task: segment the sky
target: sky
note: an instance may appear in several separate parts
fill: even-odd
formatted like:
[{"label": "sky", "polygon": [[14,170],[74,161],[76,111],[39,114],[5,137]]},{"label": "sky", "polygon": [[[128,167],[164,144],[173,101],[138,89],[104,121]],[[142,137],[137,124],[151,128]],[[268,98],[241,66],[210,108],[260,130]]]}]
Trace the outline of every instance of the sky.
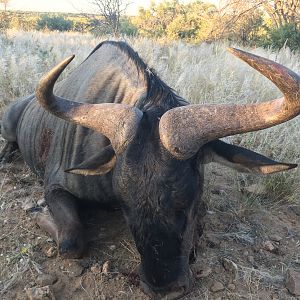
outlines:
[{"label": "sky", "polygon": [[[31,11],[54,12],[71,12],[75,13],[86,12],[93,12],[93,5],[91,5],[89,0],[10,0],[8,9],[27,11]],[[132,13],[133,12],[138,9],[139,6],[143,6],[145,7],[151,2],[146,0],[140,0],[138,1],[129,1],[133,3],[131,6]]]},{"label": "sky", "polygon": [[[82,12],[89,13],[94,13],[93,6],[89,4],[90,0],[10,0],[9,2],[8,9],[14,10],[29,11],[52,12],[61,12],[82,13]],[[137,13],[139,7],[145,7],[145,8],[149,7],[151,0],[128,0],[131,4],[128,9],[128,13],[132,15]],[[217,2],[217,0],[208,0],[208,2]],[[160,2],[160,0],[156,0],[156,2]]]}]

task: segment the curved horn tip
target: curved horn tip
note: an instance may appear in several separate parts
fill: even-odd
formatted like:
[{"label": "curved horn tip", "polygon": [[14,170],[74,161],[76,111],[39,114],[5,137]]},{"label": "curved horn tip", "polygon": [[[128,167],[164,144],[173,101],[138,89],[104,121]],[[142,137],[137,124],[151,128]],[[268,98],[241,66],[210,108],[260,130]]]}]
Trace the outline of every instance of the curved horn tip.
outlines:
[{"label": "curved horn tip", "polygon": [[39,82],[36,88],[35,93],[36,97],[38,101],[42,106],[46,107],[50,104],[46,104],[47,101],[44,99],[52,97],[53,92],[53,88],[56,81],[60,75],[72,60],[74,59],[75,55],[71,55],[71,56],[67,58],[58,64],[42,77]]},{"label": "curved horn tip", "polygon": [[64,61],[67,65],[75,58],[75,54],[73,54],[67,58],[63,61],[64,64]]},{"label": "curved horn tip", "polygon": [[250,55],[248,56],[252,55],[251,56],[254,54],[251,54],[245,51],[232,47],[228,47],[227,50],[229,52],[235,56],[240,57],[238,58],[242,58],[243,55]]},{"label": "curved horn tip", "polygon": [[231,53],[235,53],[236,50],[239,50],[233,47],[227,47],[226,50]]},{"label": "curved horn tip", "polygon": [[61,73],[70,63],[75,57],[74,53],[73,55],[72,55],[65,59],[61,62],[55,67],[51,70],[56,70],[60,72]]},{"label": "curved horn tip", "polygon": [[294,168],[298,167],[298,164],[287,164],[288,170],[290,169],[294,169]]},{"label": "curved horn tip", "polygon": [[53,85],[60,75],[72,60],[73,60],[75,56],[73,53],[73,55],[65,59],[58,64],[54,67],[40,79],[39,83],[37,87],[37,90],[40,90],[41,88],[48,87],[49,83],[51,85]]},{"label": "curved horn tip", "polygon": [[62,72],[69,64],[75,57],[74,53],[73,55],[70,56],[62,61],[53,68],[48,74],[58,73],[59,76],[61,72],[62,74]]}]

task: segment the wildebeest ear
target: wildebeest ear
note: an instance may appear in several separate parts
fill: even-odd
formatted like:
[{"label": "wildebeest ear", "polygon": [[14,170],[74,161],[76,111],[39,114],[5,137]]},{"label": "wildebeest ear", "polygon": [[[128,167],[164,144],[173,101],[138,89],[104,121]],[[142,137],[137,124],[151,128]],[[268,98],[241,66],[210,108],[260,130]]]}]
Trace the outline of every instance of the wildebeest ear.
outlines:
[{"label": "wildebeest ear", "polygon": [[111,145],[107,145],[103,150],[96,154],[92,156],[78,165],[68,169],[64,171],[66,172],[81,175],[88,176],[99,175],[97,176],[103,175],[107,173],[112,170],[115,165],[116,161],[116,158],[115,153]]},{"label": "wildebeest ear", "polygon": [[220,140],[216,140],[209,143],[204,146],[204,163],[217,162],[235,169],[241,172],[248,172],[264,174],[269,174],[282,171],[288,170],[297,167],[297,164],[281,163],[275,161],[253,151],[237,146],[228,144]]}]

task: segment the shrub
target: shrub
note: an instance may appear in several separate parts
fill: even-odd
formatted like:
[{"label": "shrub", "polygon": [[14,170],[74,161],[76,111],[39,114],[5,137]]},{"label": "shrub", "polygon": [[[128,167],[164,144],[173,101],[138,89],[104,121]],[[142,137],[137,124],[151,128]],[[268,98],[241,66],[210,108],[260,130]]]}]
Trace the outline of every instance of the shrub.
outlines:
[{"label": "shrub", "polygon": [[292,50],[298,50],[300,47],[300,30],[298,29],[297,28],[295,24],[287,24],[275,29],[269,29],[268,35],[267,36],[262,42],[262,46],[266,47],[270,47],[276,49],[280,49],[285,46],[287,46]]},{"label": "shrub", "polygon": [[38,21],[36,27],[37,30],[41,30],[48,29],[54,31],[54,30],[61,31],[68,31],[72,30],[73,26],[73,22],[70,20],[68,20],[61,16],[56,16],[42,15]]},{"label": "shrub", "polygon": [[121,34],[128,36],[136,36],[138,32],[138,31],[137,27],[133,25],[130,19],[131,18],[126,17],[122,17],[120,21],[120,30]]}]

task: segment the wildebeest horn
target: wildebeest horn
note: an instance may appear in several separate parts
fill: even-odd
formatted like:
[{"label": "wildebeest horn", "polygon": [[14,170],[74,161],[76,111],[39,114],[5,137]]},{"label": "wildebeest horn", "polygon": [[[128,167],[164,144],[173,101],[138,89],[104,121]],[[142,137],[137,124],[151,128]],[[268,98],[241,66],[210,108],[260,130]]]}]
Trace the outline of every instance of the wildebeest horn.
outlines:
[{"label": "wildebeest horn", "polygon": [[186,159],[194,155],[202,145],[212,140],[231,135],[255,131],[273,126],[287,121],[300,114],[300,77],[296,73],[281,65],[265,58],[232,48],[229,51],[246,62],[252,67],[261,73],[274,83],[283,93],[284,97],[272,101],[260,103],[240,105],[233,104],[215,105],[191,105],[175,108],[166,112],[162,117],[160,121],[159,128],[160,138],[164,146],[171,154],[180,159]]},{"label": "wildebeest horn", "polygon": [[88,104],[67,100],[53,94],[54,85],[59,76],[75,56],[73,55],[60,63],[56,66],[41,79],[36,89],[36,97],[40,104],[48,111],[60,118],[94,130],[104,135],[109,138],[114,149],[117,153],[121,153],[128,143],[130,142],[136,131],[143,114],[139,109],[122,104],[107,103],[103,104]]}]

